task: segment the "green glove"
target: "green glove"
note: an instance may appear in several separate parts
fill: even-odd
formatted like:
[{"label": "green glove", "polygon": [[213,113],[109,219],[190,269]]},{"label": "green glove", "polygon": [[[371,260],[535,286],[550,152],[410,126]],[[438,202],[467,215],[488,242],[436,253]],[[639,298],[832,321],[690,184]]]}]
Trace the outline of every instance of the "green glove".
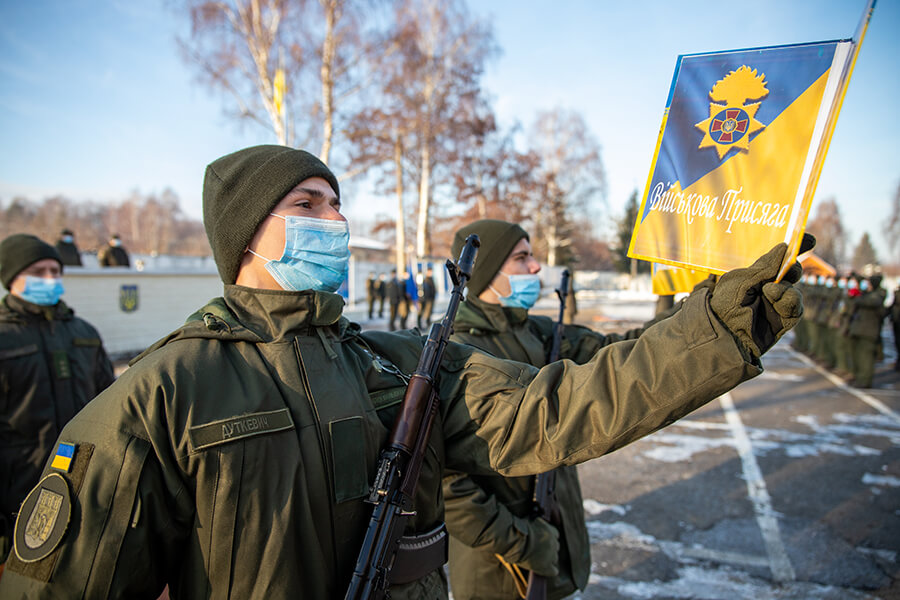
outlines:
[{"label": "green glove", "polygon": [[708,289],[711,293],[715,287],[717,279],[717,276],[711,273],[707,278],[697,283],[692,289],[692,293],[697,291],[701,289]]},{"label": "green glove", "polygon": [[547,577],[555,577],[558,573],[558,563],[560,546],[559,541],[559,532],[555,527],[542,518],[537,518],[528,522],[528,533],[526,545],[521,557],[513,562],[518,565],[535,573]]},{"label": "green glove", "polygon": [[[782,242],[760,258],[749,267],[731,271],[722,275],[712,291],[710,306],[713,311],[750,353],[757,359],[777,342],[781,336],[798,322],[803,312],[801,293],[791,285],[797,282],[802,274],[802,267],[795,262],[779,283],[774,282],[788,246]],[[800,253],[810,250],[815,246],[815,237],[805,233],[800,248]]]}]

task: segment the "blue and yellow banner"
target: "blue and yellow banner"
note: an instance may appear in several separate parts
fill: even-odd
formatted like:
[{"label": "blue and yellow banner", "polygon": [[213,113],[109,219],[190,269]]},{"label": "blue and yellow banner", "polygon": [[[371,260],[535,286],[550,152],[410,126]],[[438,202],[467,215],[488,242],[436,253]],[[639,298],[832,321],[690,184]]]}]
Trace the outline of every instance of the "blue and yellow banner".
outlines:
[{"label": "blue and yellow banner", "polygon": [[690,293],[694,288],[698,284],[709,277],[709,273],[702,271],[683,269],[657,263],[653,263],[652,276],[651,278],[652,293],[658,295],[673,295],[681,293]]},{"label": "blue and yellow banner", "polygon": [[851,41],[825,42],[679,56],[650,172],[628,253],[631,257],[679,267],[718,274],[747,265],[781,241],[791,246],[785,264],[793,262],[859,43]]}]

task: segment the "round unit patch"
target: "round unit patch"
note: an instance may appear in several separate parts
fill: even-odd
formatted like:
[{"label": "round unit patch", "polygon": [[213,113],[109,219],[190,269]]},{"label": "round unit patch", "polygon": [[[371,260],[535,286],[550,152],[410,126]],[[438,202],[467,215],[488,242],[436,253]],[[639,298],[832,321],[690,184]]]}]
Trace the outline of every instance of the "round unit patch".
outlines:
[{"label": "round unit patch", "polygon": [[56,473],[51,473],[42,479],[39,483],[28,495],[22,505],[16,521],[14,535],[14,550],[20,560],[27,563],[38,561],[46,557],[56,549],[67,528],[71,513],[71,500],[68,484],[62,476]]}]

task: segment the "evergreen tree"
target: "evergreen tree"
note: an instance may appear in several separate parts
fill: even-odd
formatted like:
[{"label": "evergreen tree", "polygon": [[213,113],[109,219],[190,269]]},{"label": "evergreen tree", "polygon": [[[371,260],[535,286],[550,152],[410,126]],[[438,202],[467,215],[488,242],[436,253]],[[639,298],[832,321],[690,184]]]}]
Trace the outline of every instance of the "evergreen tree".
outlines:
[{"label": "evergreen tree", "polygon": [[852,262],[852,266],[855,271],[861,272],[865,266],[879,264],[874,247],[872,244],[868,233],[867,232],[862,235],[859,243],[854,250]]},{"label": "evergreen tree", "polygon": [[[613,251],[617,271],[622,272],[650,273],[651,263],[646,261],[631,259],[627,255],[634,226],[637,219],[639,206],[638,197],[638,191],[634,190],[626,204],[624,216],[617,222],[616,235],[615,239],[616,245]],[[634,261],[636,266],[631,266]]]}]

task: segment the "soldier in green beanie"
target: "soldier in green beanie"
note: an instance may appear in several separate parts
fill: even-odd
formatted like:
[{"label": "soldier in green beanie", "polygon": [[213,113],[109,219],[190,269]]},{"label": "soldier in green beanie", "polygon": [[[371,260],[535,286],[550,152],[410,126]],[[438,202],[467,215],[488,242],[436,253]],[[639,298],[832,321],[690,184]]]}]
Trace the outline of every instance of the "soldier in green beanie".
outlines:
[{"label": "soldier in green beanie", "polygon": [[885,303],[887,292],[881,285],[882,277],[879,273],[860,280],[859,288],[860,292],[851,299],[850,314],[848,329],[849,345],[851,354],[852,378],[849,383],[855,387],[864,388],[871,387],[878,355],[881,350],[881,331],[886,314]]},{"label": "soldier in green beanie", "polygon": [[[343,298],[334,293],[348,272],[348,225],[340,212],[341,194],[333,173],[312,154],[281,146],[253,146],[225,156],[208,165],[204,186],[204,222],[225,292],[191,315],[185,324],[140,355],[118,381],[92,401],[60,434],[53,459],[19,510],[13,550],[0,585],[0,597],[107,598],[157,597],[167,583],[176,598],[341,598],[346,591],[372,509],[365,500],[376,464],[425,341],[416,332],[365,332],[342,316]],[[441,399],[406,530],[387,580],[391,599],[445,599],[448,593],[443,568],[447,540],[440,480],[445,469],[472,474],[528,475],[600,456],[654,431],[761,372],[759,356],[795,323],[803,307],[791,284],[799,274],[798,264],[781,284],[771,283],[786,252],[783,243],[750,267],[724,275],[713,293],[689,300],[678,314],[649,329],[639,339],[602,348],[584,366],[557,362],[540,369],[453,343],[447,347],[435,387]],[[737,300],[757,291],[754,302],[738,306]],[[648,365],[649,372],[638,372],[625,364]]]},{"label": "soldier in green beanie", "polygon": [[[581,491],[575,467],[566,467],[557,471],[556,494],[560,512],[558,522],[551,524],[533,514],[534,478],[449,472],[443,483],[448,531],[451,535],[449,565],[451,589],[456,600],[501,600],[515,598],[523,588],[530,569],[548,578],[548,598],[561,598],[586,586],[590,570],[590,550],[583,512]],[[518,224],[486,218],[464,226],[454,236],[452,253],[459,253],[468,234],[478,234],[481,243],[466,301],[460,305],[451,340],[483,349],[493,355],[542,367],[547,364],[553,338],[553,322],[549,317],[528,315],[540,292],[540,265],[533,255],[529,236]],[[581,364],[588,362],[601,348],[618,341],[637,338],[644,328],[632,330],[623,335],[603,335],[581,326],[570,325],[565,328],[559,357]],[[660,315],[660,319],[672,315],[681,303]]]},{"label": "soldier in green beanie", "polygon": [[127,251],[123,246],[119,234],[113,234],[105,246],[99,250],[97,256],[99,265],[103,267],[130,267],[130,259]]},{"label": "soldier in green beanie", "polygon": [[0,497],[0,565],[5,561],[13,538],[13,524],[21,502],[36,483],[63,426],[97,394],[114,382],[113,370],[96,329],[78,316],[60,298],[63,293],[62,260],[56,249],[33,235],[14,234],[0,242],[0,282],[9,292],[0,302],[0,481],[3,487]]}]

